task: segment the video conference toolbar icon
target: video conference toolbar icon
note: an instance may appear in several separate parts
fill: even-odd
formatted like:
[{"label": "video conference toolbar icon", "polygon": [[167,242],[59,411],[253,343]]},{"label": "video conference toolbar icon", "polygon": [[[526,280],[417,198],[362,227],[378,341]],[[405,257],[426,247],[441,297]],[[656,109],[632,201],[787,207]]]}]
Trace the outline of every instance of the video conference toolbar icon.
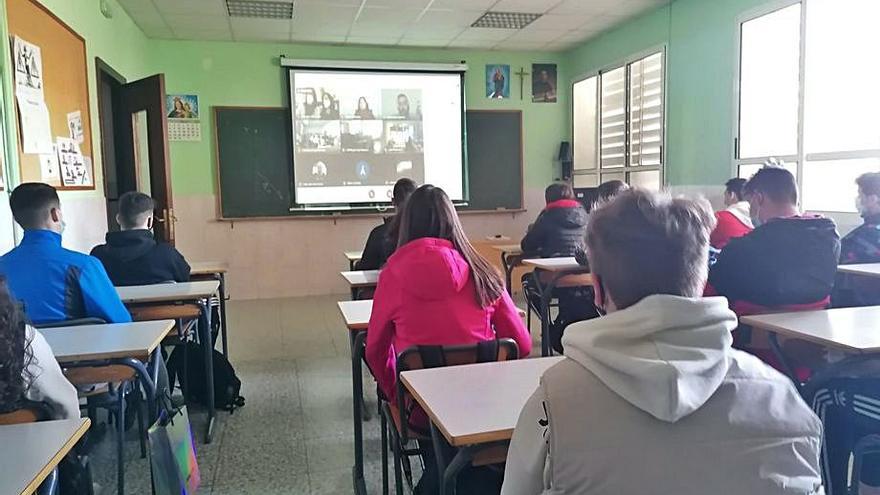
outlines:
[{"label": "video conference toolbar icon", "polygon": [[369,198],[371,199],[375,199],[376,194],[375,191],[376,190],[370,189],[368,193]]},{"label": "video conference toolbar icon", "polygon": [[356,172],[358,176],[361,180],[365,180],[369,176],[370,172],[370,165],[365,161],[359,161],[356,165]]}]

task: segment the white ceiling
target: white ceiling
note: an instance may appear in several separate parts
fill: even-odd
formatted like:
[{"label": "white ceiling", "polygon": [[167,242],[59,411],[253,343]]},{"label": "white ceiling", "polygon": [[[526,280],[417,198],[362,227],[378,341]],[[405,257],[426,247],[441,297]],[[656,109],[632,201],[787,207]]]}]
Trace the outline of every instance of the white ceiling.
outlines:
[{"label": "white ceiling", "polygon": [[[295,0],[293,20],[282,20],[251,18],[230,18],[227,14],[225,0],[119,0],[123,7],[148,37],[164,39],[325,43],[367,45],[473,48],[501,50],[526,50],[559,51],[573,47],[624,21],[666,3],[670,0]],[[487,10],[540,13],[544,15],[522,30],[471,28],[471,24]]]}]

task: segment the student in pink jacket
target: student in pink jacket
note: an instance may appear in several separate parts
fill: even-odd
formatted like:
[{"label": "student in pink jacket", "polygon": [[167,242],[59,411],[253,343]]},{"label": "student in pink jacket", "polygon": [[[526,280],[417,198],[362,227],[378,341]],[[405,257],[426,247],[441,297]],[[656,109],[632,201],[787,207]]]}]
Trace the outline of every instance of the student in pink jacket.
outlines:
[{"label": "student in pink jacket", "polygon": [[505,289],[503,279],[496,269],[478,254],[466,238],[452,203],[442,189],[426,184],[416,190],[407,202],[401,220],[398,248],[382,270],[374,297],[372,314],[367,332],[366,359],[382,391],[392,402],[395,397],[395,362],[399,353],[414,345],[460,345],[498,338],[512,338],[518,343],[520,357],[526,357],[531,351],[531,339],[515,306]]}]

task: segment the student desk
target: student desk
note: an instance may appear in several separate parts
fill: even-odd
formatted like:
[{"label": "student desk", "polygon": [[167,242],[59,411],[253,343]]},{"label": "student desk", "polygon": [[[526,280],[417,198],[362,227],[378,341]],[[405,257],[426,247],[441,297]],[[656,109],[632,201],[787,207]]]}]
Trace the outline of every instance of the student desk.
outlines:
[{"label": "student desk", "polygon": [[838,272],[850,275],[865,276],[865,277],[880,278],[880,263],[869,263],[865,264],[838,265]]},{"label": "student desk", "polygon": [[346,271],[340,272],[341,276],[346,280],[350,287],[352,300],[356,299],[358,289],[365,288],[372,288],[377,285],[380,271],[378,270],[368,270],[364,271]]},{"label": "student desk", "polygon": [[[546,369],[561,361],[564,357],[547,357],[407,371],[401,373],[401,380],[431,420],[431,431],[435,447],[435,452],[444,467],[441,493],[449,492],[448,486],[454,486],[458,471],[471,463],[478,452],[493,448],[505,448],[511,437],[523,406],[538,387],[540,378]],[[450,444],[460,450],[448,464],[442,457],[439,434]]]},{"label": "student desk", "polygon": [[213,440],[213,430],[216,413],[215,406],[213,366],[213,344],[211,332],[211,325],[210,298],[217,294],[219,287],[219,280],[189,282],[120,287],[115,288],[124,304],[128,306],[171,306],[181,303],[190,303],[199,307],[199,322],[197,326],[198,330],[199,342],[204,352],[208,407],[208,419],[205,440],[206,444]]},{"label": "student desk", "polygon": [[[767,331],[771,347],[788,375],[798,385],[798,380],[778,343],[778,335],[804,340],[857,357],[880,354],[880,335],[877,331],[877,323],[880,319],[880,306],[841,308],[814,311],[782,313],[747,316],[741,317],[741,323]],[[821,376],[833,376],[836,370],[850,359],[844,359],[825,368],[821,371]],[[811,380],[818,379],[816,374]]]},{"label": "student desk", "polygon": [[219,283],[218,293],[219,299],[220,331],[221,329],[222,348],[224,356],[229,359],[227,335],[226,300],[227,300],[225,278],[229,266],[225,262],[208,261],[206,262],[195,262],[191,263],[191,278],[195,280],[211,280],[216,279]]},{"label": "student desk", "polygon": [[550,304],[555,289],[586,286],[592,284],[592,278],[589,273],[589,268],[578,264],[574,257],[526,259],[521,262],[536,269],[533,273],[536,286],[540,293],[541,300],[539,309],[541,320],[541,338],[542,356],[551,356],[553,351],[550,345],[549,333],[550,323]]},{"label": "student desk", "polygon": [[497,245],[491,245],[491,248],[501,253],[501,261],[505,274],[505,281],[508,292],[511,296],[513,294],[512,287],[512,273],[514,268],[522,264],[522,257],[523,253],[519,244],[499,244]]},{"label": "student desk", "polygon": [[90,420],[86,418],[38,422],[14,425],[0,426],[0,451],[0,493],[12,495],[18,494],[27,495],[34,493],[47,477],[52,476],[48,482],[57,485],[57,466],[90,427]]},{"label": "student desk", "polygon": [[360,261],[363,255],[363,251],[345,251],[344,254],[345,257],[349,263],[350,270],[355,270],[355,266],[358,261]]},{"label": "student desk", "polygon": [[372,300],[363,300],[359,301],[342,301],[337,303],[348,330],[351,352],[353,421],[355,460],[353,471],[353,478],[354,490],[357,495],[366,494],[366,489],[364,477],[363,456],[362,405],[363,389],[362,360],[364,356],[364,345],[372,308]]}]

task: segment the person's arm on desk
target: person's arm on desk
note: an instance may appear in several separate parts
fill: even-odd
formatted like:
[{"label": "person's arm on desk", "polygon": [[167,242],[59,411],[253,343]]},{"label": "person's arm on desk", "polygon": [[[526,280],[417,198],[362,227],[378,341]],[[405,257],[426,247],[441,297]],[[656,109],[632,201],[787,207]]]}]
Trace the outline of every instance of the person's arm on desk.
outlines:
[{"label": "person's arm on desk", "polygon": [[523,238],[520,245],[524,254],[531,255],[539,255],[547,237],[547,223],[544,219],[544,213],[542,212],[537,218],[535,222],[531,225],[526,234]]},{"label": "person's arm on desk", "polygon": [[550,468],[548,456],[549,448],[549,421],[544,406],[543,389],[539,386],[526,403],[521,412],[509,446],[501,495],[538,495],[544,492],[546,487],[545,478],[545,470]]},{"label": "person's arm on desk", "polygon": [[102,264],[97,258],[91,257],[88,263],[84,264],[78,280],[85,308],[85,316],[100,318],[109,323],[124,323],[131,322],[131,316],[120,299]]},{"label": "person's arm on desk", "polygon": [[512,338],[517,344],[519,351],[519,357],[524,358],[530,354],[532,344],[531,337],[522,320],[517,309],[508,293],[505,290],[495,304],[491,322],[495,329],[496,334],[496,338]]},{"label": "person's arm on desk", "polygon": [[366,361],[375,378],[380,389],[389,399],[394,397],[396,357],[393,341],[395,327],[393,317],[399,302],[399,293],[394,284],[391,272],[382,272],[374,296],[371,315],[368,327],[366,343]]}]

